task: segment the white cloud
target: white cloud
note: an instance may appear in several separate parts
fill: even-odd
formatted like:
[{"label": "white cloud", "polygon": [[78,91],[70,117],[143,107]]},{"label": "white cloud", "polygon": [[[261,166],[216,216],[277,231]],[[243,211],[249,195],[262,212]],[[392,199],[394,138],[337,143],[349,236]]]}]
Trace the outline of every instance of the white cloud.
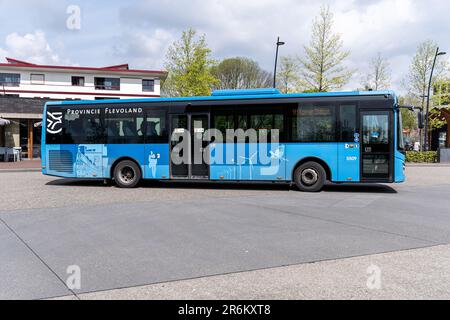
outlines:
[{"label": "white cloud", "polygon": [[[222,0],[178,2],[167,0],[160,0],[157,5],[152,1],[131,2],[120,11],[121,24],[131,30],[145,30],[162,29],[171,34],[171,38],[178,38],[183,29],[194,26],[200,33],[204,33],[216,59],[232,56],[247,56],[256,60],[267,70],[272,71],[276,36],[280,35],[286,45],[281,48],[280,54],[303,55],[303,46],[309,42],[312,20],[319,12],[321,3],[309,1],[281,0],[277,1],[261,0],[250,0],[239,2],[228,0]],[[360,87],[361,79],[367,71],[371,59],[379,52],[389,60],[392,71],[392,88],[398,91],[403,91],[401,83],[408,70],[409,64],[418,44],[428,39],[432,39],[441,44],[442,48],[450,50],[449,34],[450,27],[443,13],[450,11],[450,2],[441,0],[431,0],[427,1],[411,0],[322,0],[323,4],[329,4],[335,15],[335,31],[341,34],[345,48],[351,50],[351,54],[345,63],[349,68],[359,70],[344,89],[351,90]],[[130,37],[129,41],[139,41]]]},{"label": "white cloud", "polygon": [[156,29],[151,34],[140,31],[141,32],[125,32],[115,40],[116,45],[114,47],[114,56],[119,57],[131,63],[133,67],[153,69],[160,68],[164,64],[165,54],[170,44],[174,42],[177,39],[169,32],[162,29]]},{"label": "white cloud", "polygon": [[22,36],[15,32],[7,35],[5,41],[5,48],[0,48],[0,55],[20,59],[39,64],[52,64],[60,62],[60,58],[52,49],[47,41],[45,33],[41,31],[37,31],[33,33],[28,33]]},{"label": "white cloud", "polygon": [[[392,88],[402,91],[401,81],[407,73],[410,61],[419,43],[429,39],[436,41],[444,51],[450,51],[450,26],[446,13],[450,11],[450,0],[323,0],[319,1],[277,0],[248,0],[244,1],[228,0],[157,0],[132,0],[124,2],[117,0],[79,1],[83,11],[82,29],[77,32],[69,32],[65,26],[65,5],[71,4],[71,0],[63,0],[58,7],[50,0],[43,0],[34,6],[35,1],[27,0],[25,12],[23,1],[0,1],[0,10],[10,13],[1,19],[4,27],[0,32],[0,37],[8,37],[13,44],[0,46],[0,55],[7,55],[28,60],[55,62],[65,56],[82,65],[110,65],[129,62],[131,67],[155,69],[163,68],[167,46],[180,37],[181,31],[193,26],[201,34],[206,34],[206,39],[216,59],[234,56],[246,56],[259,62],[262,67],[269,71],[273,70],[276,37],[280,36],[287,44],[279,49],[281,55],[303,55],[303,46],[309,42],[312,20],[319,12],[321,4],[329,4],[335,15],[335,31],[342,35],[345,48],[352,51],[345,64],[358,72],[344,89],[354,89],[359,87],[362,76],[367,72],[371,58],[379,52],[389,60],[392,70]],[[46,21],[35,18],[42,16],[42,1],[45,1]],[[44,30],[45,34],[36,32],[29,34],[24,34],[35,29]]]}]

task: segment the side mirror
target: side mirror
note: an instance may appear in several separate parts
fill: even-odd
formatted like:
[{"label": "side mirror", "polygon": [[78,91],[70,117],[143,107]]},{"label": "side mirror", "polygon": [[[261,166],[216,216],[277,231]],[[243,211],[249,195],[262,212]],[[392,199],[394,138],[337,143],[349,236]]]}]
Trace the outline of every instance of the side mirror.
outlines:
[{"label": "side mirror", "polygon": [[419,129],[423,129],[424,127],[424,118],[423,111],[419,111],[418,114],[418,127]]}]

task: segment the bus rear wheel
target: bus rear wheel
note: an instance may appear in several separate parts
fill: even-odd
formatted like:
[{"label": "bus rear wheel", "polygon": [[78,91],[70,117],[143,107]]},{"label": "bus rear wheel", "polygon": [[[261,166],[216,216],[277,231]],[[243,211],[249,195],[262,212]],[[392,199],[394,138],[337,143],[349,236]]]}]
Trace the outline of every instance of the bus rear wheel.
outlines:
[{"label": "bus rear wheel", "polygon": [[140,170],[138,166],[135,162],[129,160],[125,160],[120,162],[115,166],[114,173],[114,179],[117,186],[121,188],[133,188],[137,186],[141,179],[141,174]]},{"label": "bus rear wheel", "polygon": [[326,173],[324,169],[321,165],[316,162],[311,161],[305,163],[301,165],[295,170],[294,175],[294,180],[296,185],[300,191],[307,192],[317,192],[323,189],[326,179]]}]

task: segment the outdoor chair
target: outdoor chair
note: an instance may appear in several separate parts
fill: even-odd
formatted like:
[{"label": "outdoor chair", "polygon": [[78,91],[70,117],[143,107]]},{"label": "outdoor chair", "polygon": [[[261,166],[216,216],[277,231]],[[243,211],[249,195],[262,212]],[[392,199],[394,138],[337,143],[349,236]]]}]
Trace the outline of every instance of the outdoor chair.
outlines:
[{"label": "outdoor chair", "polygon": [[4,162],[8,161],[6,159],[6,148],[4,147],[0,147],[0,162]]},{"label": "outdoor chair", "polygon": [[14,159],[17,159],[17,161],[22,161],[22,147],[15,147],[13,148],[14,150]]},{"label": "outdoor chair", "polygon": [[4,161],[11,162],[16,162],[22,160],[20,159],[21,153],[21,148],[7,148],[6,151],[6,160]]}]

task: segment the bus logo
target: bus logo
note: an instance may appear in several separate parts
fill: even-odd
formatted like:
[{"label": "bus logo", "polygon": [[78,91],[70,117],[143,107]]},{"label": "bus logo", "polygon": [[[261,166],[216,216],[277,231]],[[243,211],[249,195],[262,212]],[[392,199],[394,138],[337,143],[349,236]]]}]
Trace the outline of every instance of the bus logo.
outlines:
[{"label": "bus logo", "polygon": [[54,113],[47,112],[47,132],[51,134],[57,134],[61,132],[62,132],[62,116],[63,116],[62,112],[52,112]]}]

